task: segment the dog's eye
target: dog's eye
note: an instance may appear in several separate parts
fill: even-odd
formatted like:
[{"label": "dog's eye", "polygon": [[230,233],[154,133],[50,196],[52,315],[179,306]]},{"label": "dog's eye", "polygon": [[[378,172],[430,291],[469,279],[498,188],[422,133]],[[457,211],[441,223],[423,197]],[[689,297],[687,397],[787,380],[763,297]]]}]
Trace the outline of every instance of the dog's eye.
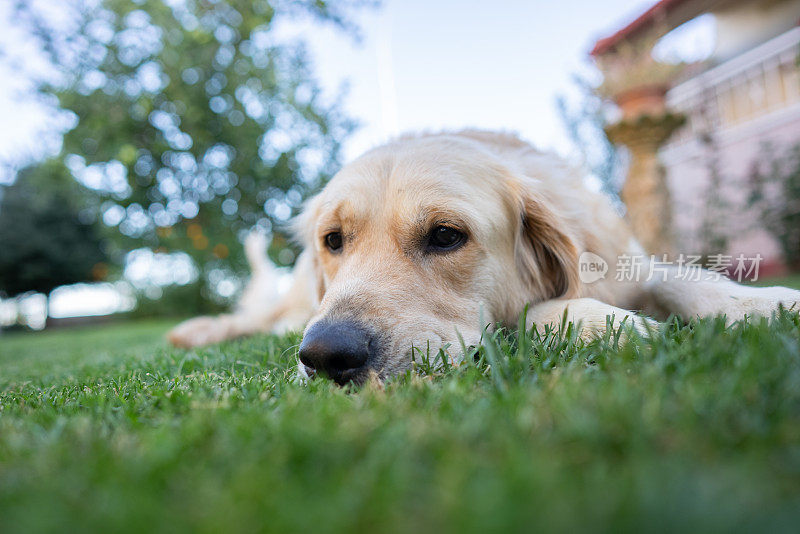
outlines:
[{"label": "dog's eye", "polygon": [[324,240],[327,247],[331,252],[338,252],[342,247],[343,242],[341,232],[331,232],[325,236]]},{"label": "dog's eye", "polygon": [[463,244],[466,238],[465,234],[453,228],[447,226],[439,225],[434,228],[429,235],[428,244],[429,249],[436,251],[445,251],[454,249]]}]

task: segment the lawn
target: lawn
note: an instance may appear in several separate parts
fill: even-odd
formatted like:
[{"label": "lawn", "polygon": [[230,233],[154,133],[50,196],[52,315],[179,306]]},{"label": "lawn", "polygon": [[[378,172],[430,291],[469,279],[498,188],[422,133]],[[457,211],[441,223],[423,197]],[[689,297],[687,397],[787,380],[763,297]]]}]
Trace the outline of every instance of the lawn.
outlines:
[{"label": "lawn", "polygon": [[720,320],[667,324],[649,340],[635,339],[621,346],[611,337],[584,345],[571,333],[500,332],[488,337],[473,358],[455,368],[417,357],[417,372],[390,382],[386,387],[339,388],[325,381],[299,384],[293,369],[299,336],[260,336],[193,351],[170,349],[162,340],[167,323],[145,322],[0,337],[0,532],[54,531],[165,532],[323,532],[696,531],[741,531],[796,532],[800,519],[800,318],[784,311],[771,325],[762,320],[726,328]]},{"label": "lawn", "polygon": [[778,285],[796,289],[800,289],[800,273],[792,273],[777,277],[761,278],[752,284],[754,285],[763,286],[773,286]]}]

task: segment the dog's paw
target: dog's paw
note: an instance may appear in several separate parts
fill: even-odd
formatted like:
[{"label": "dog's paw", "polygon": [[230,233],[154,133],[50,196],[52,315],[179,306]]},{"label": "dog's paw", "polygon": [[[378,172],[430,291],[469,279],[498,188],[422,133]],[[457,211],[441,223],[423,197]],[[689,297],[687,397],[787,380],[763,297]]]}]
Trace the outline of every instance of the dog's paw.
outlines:
[{"label": "dog's paw", "polygon": [[[649,337],[651,333],[658,330],[659,326],[659,322],[649,317],[636,314],[632,314],[629,313],[623,320],[621,324],[636,332],[641,337]],[[624,329],[622,333],[624,339],[628,338]],[[614,322],[615,327],[621,323]]]},{"label": "dog's paw", "polygon": [[552,300],[538,305],[532,309],[529,317],[535,324],[553,324],[557,325],[563,320],[565,309],[567,321],[579,326],[580,330],[579,336],[587,342],[604,336],[608,331],[609,324],[615,331],[621,327],[620,335],[622,340],[627,339],[629,332],[633,330],[643,337],[647,337],[650,332],[658,328],[658,323],[650,318],[589,298],[581,298],[564,301]]},{"label": "dog's paw", "polygon": [[743,287],[733,295],[723,311],[727,316],[729,321],[741,320],[746,316],[758,316],[769,317],[781,307],[794,311],[800,311],[800,291],[779,286],[771,287]]},{"label": "dog's paw", "polygon": [[[634,331],[638,337],[647,338],[651,335],[651,333],[658,330],[659,323],[651,318],[622,309],[616,307],[608,306],[612,309],[605,310],[605,320],[610,322],[612,332],[618,332],[620,341],[625,342],[631,339],[631,335]],[[596,321],[590,324],[590,328],[585,328],[580,337],[588,339],[602,338],[608,330],[608,326],[600,326],[600,321]]]},{"label": "dog's paw", "polygon": [[201,316],[182,322],[171,330],[167,335],[168,341],[177,347],[186,348],[191,348],[210,344],[222,341],[228,338],[228,330],[225,319],[219,317],[205,316]]}]

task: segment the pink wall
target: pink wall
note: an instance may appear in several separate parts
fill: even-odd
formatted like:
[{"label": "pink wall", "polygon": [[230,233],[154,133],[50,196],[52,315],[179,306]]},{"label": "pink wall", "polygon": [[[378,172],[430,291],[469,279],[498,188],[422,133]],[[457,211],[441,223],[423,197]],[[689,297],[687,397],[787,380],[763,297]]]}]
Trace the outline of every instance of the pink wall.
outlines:
[{"label": "pink wall", "polygon": [[[800,103],[791,107],[768,114],[728,129],[715,133],[721,186],[714,194],[725,202],[722,225],[731,237],[728,250],[719,253],[753,255],[760,253],[765,259],[763,265],[768,270],[780,265],[780,251],[774,239],[760,226],[757,213],[746,209],[748,191],[746,181],[753,165],[762,155],[761,144],[768,142],[778,149],[778,153],[795,144],[800,143]],[[673,203],[673,222],[680,253],[695,253],[701,250],[698,234],[704,215],[709,209],[709,195],[710,173],[708,169],[708,155],[711,151],[694,137],[677,135],[681,140],[665,146],[659,154],[666,171],[667,181]]]}]

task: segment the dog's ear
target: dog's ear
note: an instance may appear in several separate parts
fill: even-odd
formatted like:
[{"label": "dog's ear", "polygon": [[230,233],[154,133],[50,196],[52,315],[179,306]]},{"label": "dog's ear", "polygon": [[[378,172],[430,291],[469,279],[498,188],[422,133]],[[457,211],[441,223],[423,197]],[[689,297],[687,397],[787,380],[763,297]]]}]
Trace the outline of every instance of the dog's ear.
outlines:
[{"label": "dog's ear", "polygon": [[319,196],[317,195],[306,200],[300,212],[289,221],[289,230],[294,242],[306,251],[310,251],[315,248],[314,240],[316,223],[319,213]]},{"label": "dog's ear", "polygon": [[578,296],[580,283],[579,277],[578,252],[574,240],[566,231],[567,225],[558,213],[548,207],[547,203],[529,192],[521,194],[520,206],[521,218],[521,229],[518,233],[518,241],[516,245],[518,266],[526,283],[531,291],[532,297],[538,300],[545,300],[562,297],[571,298]]},{"label": "dog's ear", "polygon": [[301,212],[293,218],[290,224],[292,234],[296,243],[303,248],[303,255],[306,259],[303,266],[303,275],[311,280],[318,303],[322,300],[326,290],[326,285],[319,261],[315,233],[320,204],[319,197],[315,196],[306,202]]}]

